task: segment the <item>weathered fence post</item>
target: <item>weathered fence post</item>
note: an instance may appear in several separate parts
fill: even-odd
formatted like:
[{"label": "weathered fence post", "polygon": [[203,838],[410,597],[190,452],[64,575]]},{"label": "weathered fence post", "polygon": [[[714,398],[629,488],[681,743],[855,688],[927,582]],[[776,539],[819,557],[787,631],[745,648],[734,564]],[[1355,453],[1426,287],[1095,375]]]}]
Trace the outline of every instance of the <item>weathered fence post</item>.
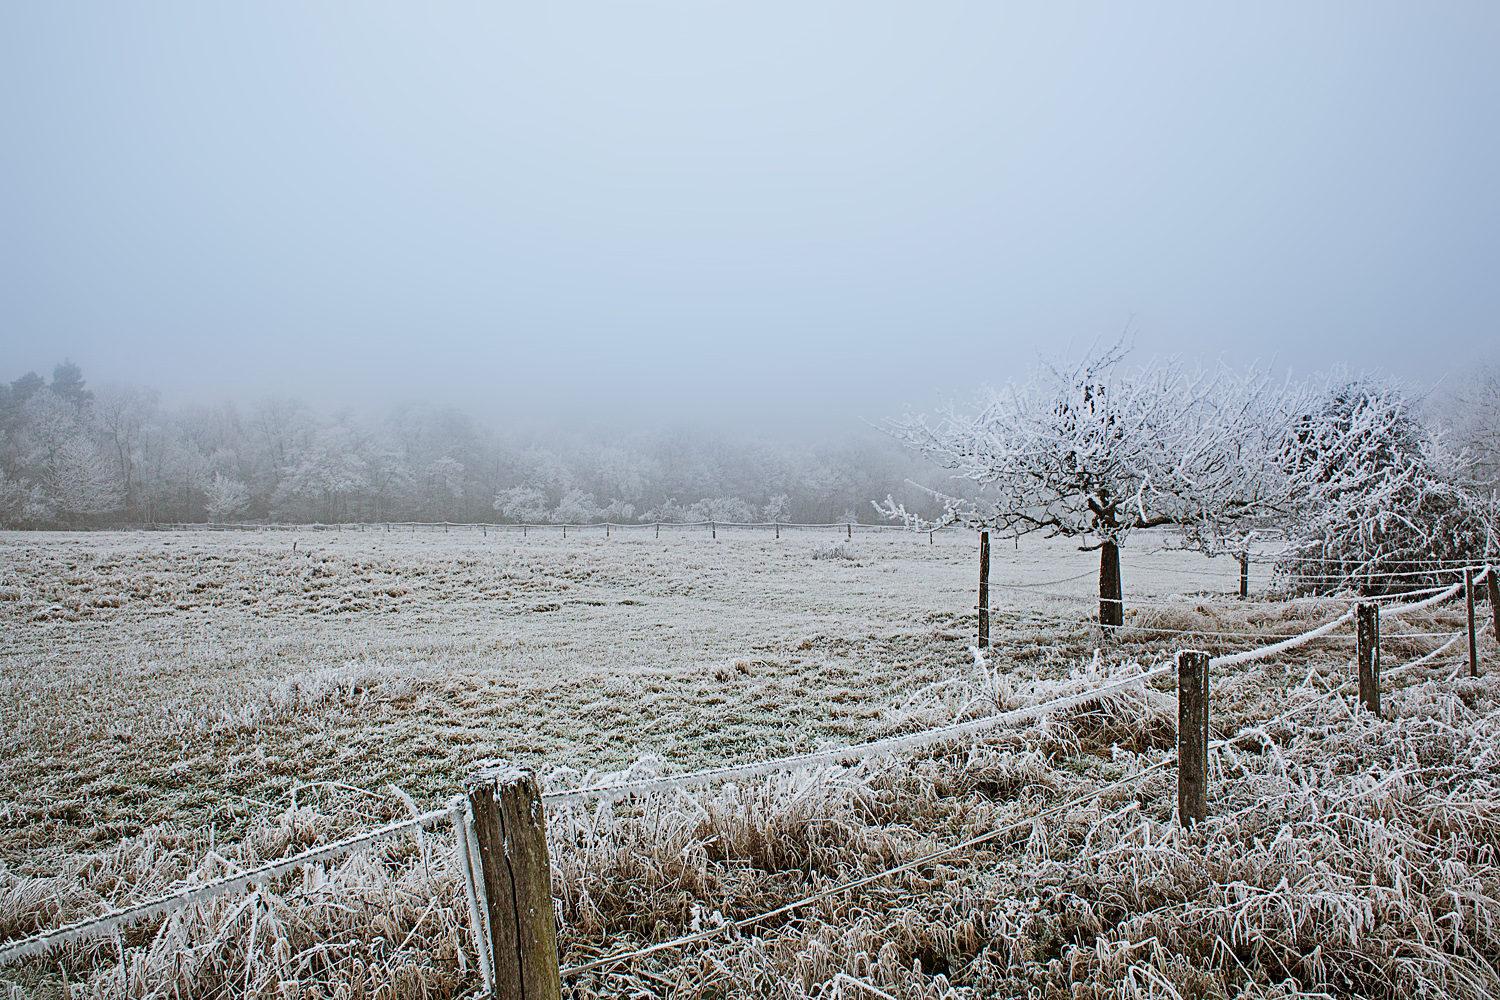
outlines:
[{"label": "weathered fence post", "polygon": [[1475,617],[1475,604],[1473,571],[1471,567],[1466,567],[1464,571],[1465,591],[1466,597],[1470,677],[1477,677],[1477,651]]},{"label": "weathered fence post", "polygon": [[1178,680],[1178,817],[1181,826],[1188,827],[1207,816],[1207,780],[1209,716],[1209,653],[1184,649],[1178,652],[1176,658]]},{"label": "weathered fence post", "polygon": [[711,521],[711,529],[712,537],[716,540],[716,521]]},{"label": "weathered fence post", "polygon": [[1380,716],[1380,665],[1379,606],[1372,602],[1357,604],[1356,611],[1357,633],[1357,657],[1359,692],[1361,702],[1366,709],[1375,715]]},{"label": "weathered fence post", "polygon": [[989,647],[989,576],[990,556],[989,535],[988,531],[981,531],[980,537],[979,617],[978,632],[978,647],[983,648]]},{"label": "weathered fence post", "polygon": [[610,522],[606,521],[606,538],[610,538]]},{"label": "weathered fence post", "polygon": [[659,540],[660,528],[660,522],[655,522],[655,537]]},{"label": "weathered fence post", "polygon": [[1492,564],[1486,567],[1487,586],[1491,608],[1494,630],[1497,643],[1500,643],[1500,579],[1497,579],[1497,570]]},{"label": "weathered fence post", "polygon": [[495,1000],[561,1000],[561,986],[545,824],[541,790],[534,773],[505,764],[476,770],[466,782],[486,892],[490,932],[493,993]]},{"label": "weathered fence post", "polygon": [[1109,627],[1123,626],[1123,595],[1118,544],[1110,540],[1106,540],[1101,543],[1100,579],[1099,590],[1099,618],[1101,626],[1105,627],[1107,636]]},{"label": "weathered fence post", "polygon": [[847,535],[848,539],[852,540],[852,521],[846,525],[847,531]]},{"label": "weathered fence post", "polygon": [[562,527],[563,527],[563,532],[562,537],[566,540],[567,534],[567,525],[565,522]]},{"label": "weathered fence post", "polygon": [[934,535],[934,531],[930,530],[929,533],[929,542],[930,546],[934,544],[933,539]]},{"label": "weathered fence post", "polygon": [[1248,571],[1249,563],[1248,552],[1243,552],[1238,555],[1240,570],[1240,579],[1239,598],[1243,600],[1248,598]]},{"label": "weathered fence post", "polygon": [[775,536],[779,541],[779,519],[775,526]]}]

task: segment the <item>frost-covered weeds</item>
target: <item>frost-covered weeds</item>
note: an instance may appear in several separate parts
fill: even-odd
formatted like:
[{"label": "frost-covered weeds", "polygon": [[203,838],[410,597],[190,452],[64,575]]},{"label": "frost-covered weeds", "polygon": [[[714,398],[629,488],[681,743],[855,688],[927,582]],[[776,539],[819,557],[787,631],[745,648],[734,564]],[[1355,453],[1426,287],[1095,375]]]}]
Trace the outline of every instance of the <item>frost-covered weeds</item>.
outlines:
[{"label": "frost-covered weeds", "polygon": [[825,544],[813,549],[811,557],[815,560],[838,560],[857,561],[859,557],[850,541],[844,541]]},{"label": "frost-covered weeds", "polygon": [[[1284,659],[1216,675],[1211,819],[1187,834],[1173,826],[1175,711],[1169,683],[984,736],[814,774],[790,774],[549,812],[564,966],[745,918],[1002,827],[1000,838],[733,934],[569,980],[571,996],[778,997],[895,996],[1078,996],[1491,995],[1500,954],[1496,771],[1500,682],[1456,677],[1453,655],[1402,673],[1394,668],[1434,649],[1462,622],[1459,610],[1382,621],[1389,721],[1376,722],[1354,708],[1347,640],[1324,639]],[[273,619],[273,634],[240,648],[203,633],[183,660],[156,639],[128,664],[99,661],[16,656],[0,681],[7,726],[7,780],[25,807],[3,810],[0,934],[9,938],[326,842],[406,814],[399,798],[340,786],[397,780],[430,807],[455,790],[468,753],[493,754],[515,713],[568,705],[580,732],[699,717],[770,750],[777,722],[796,712],[847,713],[851,732],[806,730],[800,738],[830,741],[902,733],[1083,690],[1191,644],[1228,652],[1301,632],[1343,611],[1345,601],[1237,602],[1198,596],[1133,607],[1117,643],[1092,656],[1098,636],[1076,620],[999,609],[987,664],[962,653],[973,621],[936,611],[907,640],[869,602],[846,614],[857,626],[794,623],[779,640],[764,623],[711,654],[695,643],[680,675],[633,671],[617,657],[595,690],[583,654],[563,646],[530,655],[555,686],[521,687],[507,658],[487,677],[474,662],[511,653],[444,640],[380,652],[345,627],[318,635]],[[35,995],[69,996],[472,996],[479,988],[450,838],[443,828],[152,923],[111,938],[0,972]],[[556,556],[551,578],[577,586],[567,597],[603,601],[637,560],[657,602],[674,587],[713,586],[714,564],[696,544],[685,561],[641,545],[610,561]],[[188,802],[219,788],[236,809],[234,824],[143,823],[133,830],[96,809],[145,797],[195,817]],[[792,602],[821,570],[802,547],[791,560],[772,550],[722,586],[736,595],[785,583]],[[657,745],[674,769],[744,757],[687,733],[679,720]],[[435,591],[486,586],[496,569],[462,559],[415,565]],[[592,628],[596,648],[611,649],[624,613],[581,601],[568,628]],[[26,592],[93,585],[58,561],[55,582],[26,576]],[[891,689],[870,682],[880,658],[909,664]],[[555,769],[553,788],[598,783],[602,775]],[[63,705],[95,705],[91,729],[61,718]],[[610,757],[571,749],[529,758],[580,763]],[[914,578],[921,558],[973,560],[920,548],[901,555]],[[656,774],[666,765],[646,758],[621,778]],[[374,758],[413,777],[361,771]],[[1487,671],[1497,664],[1494,640],[1480,640]],[[117,763],[77,764],[85,749]],[[1066,575],[1038,562],[1038,580]]]},{"label": "frost-covered weeds", "polygon": [[[1134,691],[1036,723],[855,765],[550,809],[549,834],[564,967],[746,918],[826,890],[828,894],[790,916],[568,980],[568,996],[834,997],[854,979],[899,998],[1356,995],[1488,997],[1500,988],[1500,804],[1500,677],[1448,681],[1442,669],[1388,695],[1386,721],[1357,710],[1346,679],[1317,671],[1279,688],[1256,668],[1223,679],[1238,698],[1217,699],[1209,820],[1186,832],[1173,822],[1173,699],[1163,691]],[[279,880],[259,892],[216,901],[126,934],[123,964],[112,939],[69,950],[60,959],[75,996],[460,996],[478,984],[450,838],[444,829]],[[297,801],[258,822],[244,843],[210,849],[201,837],[156,827],[51,879],[2,877],[0,931],[11,936],[321,843],[401,814],[398,800],[304,785]],[[1083,689],[1126,669],[1091,659],[1060,680],[1020,684],[979,665],[959,684],[918,694],[886,728],[998,710]],[[833,889],[999,827],[1000,838],[849,892]],[[649,757],[613,776],[559,769],[546,777],[549,790],[658,776],[663,762]]]}]

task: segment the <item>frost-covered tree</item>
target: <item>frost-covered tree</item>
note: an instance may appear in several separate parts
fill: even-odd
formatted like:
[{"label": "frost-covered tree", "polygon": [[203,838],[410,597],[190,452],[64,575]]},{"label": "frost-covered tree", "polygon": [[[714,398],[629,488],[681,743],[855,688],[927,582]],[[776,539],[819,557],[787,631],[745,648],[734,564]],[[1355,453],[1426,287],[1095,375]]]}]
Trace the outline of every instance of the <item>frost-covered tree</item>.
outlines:
[{"label": "frost-covered tree", "polygon": [[1455,379],[1446,399],[1445,414],[1452,427],[1455,443],[1466,452],[1470,463],[1464,470],[1466,480],[1483,492],[1491,492],[1500,487],[1500,356],[1494,356],[1474,363]]},{"label": "frost-covered tree", "polygon": [[368,469],[359,451],[359,440],[348,427],[331,427],[320,432],[305,452],[297,466],[283,482],[278,491],[278,502],[282,510],[290,512],[300,509],[328,522],[342,521],[347,513],[351,499],[363,489],[367,482]]},{"label": "frost-covered tree", "polygon": [[497,494],[493,503],[493,509],[500,511],[502,515],[519,523],[545,523],[550,519],[549,500],[547,493],[542,489],[528,484],[510,488]]},{"label": "frost-covered tree", "polygon": [[688,510],[674,498],[669,498],[663,502],[648,509],[639,517],[642,522],[681,523],[690,520]]},{"label": "frost-covered tree", "polygon": [[[1084,539],[1083,550],[1100,550],[1100,623],[1110,626],[1124,623],[1119,550],[1133,531],[1162,526],[1178,527],[1190,543],[1210,551],[1276,506],[1282,495],[1274,453],[1266,444],[1278,438],[1274,423],[1285,410],[1276,402],[1282,390],[1261,372],[1238,375],[1222,366],[1193,372],[1174,360],[1153,362],[1130,371],[1123,367],[1124,350],[1118,345],[1074,363],[1043,363],[1026,382],[985,390],[970,410],[950,409],[935,421],[912,415],[884,425],[891,435],[971,485],[976,494],[967,498],[943,495],[950,520],[1016,537],[1033,532]],[[880,509],[887,516],[912,520],[903,506],[889,499]]]},{"label": "frost-covered tree", "polygon": [[553,523],[572,524],[590,523],[601,518],[601,512],[592,493],[588,493],[576,488],[568,491],[550,515]]},{"label": "frost-covered tree", "polygon": [[1392,593],[1452,582],[1445,568],[1496,553],[1496,502],[1463,485],[1466,462],[1421,422],[1408,389],[1394,379],[1337,372],[1325,377],[1310,406],[1299,416],[1286,439],[1282,460],[1291,481],[1295,540],[1277,564],[1278,578],[1290,591],[1321,594],[1350,588],[1369,594]]},{"label": "frost-covered tree", "polygon": [[66,515],[76,518],[88,518],[118,510],[123,500],[123,494],[110,463],[91,440],[81,435],[70,439],[61,446],[50,470],[48,486],[57,508]]},{"label": "frost-covered tree", "polygon": [[141,451],[147,427],[156,418],[157,400],[155,393],[124,385],[109,385],[100,389],[94,405],[94,413],[106,440],[105,448],[114,459],[123,495],[123,506],[130,511],[136,511],[138,495],[137,467],[141,460]]},{"label": "frost-covered tree", "polygon": [[228,477],[219,472],[215,472],[213,479],[206,489],[205,509],[211,522],[220,522],[225,521],[243,512],[248,506],[250,495],[248,487],[242,482]]},{"label": "frost-covered tree", "polygon": [[749,504],[737,497],[719,497],[715,498],[704,498],[691,506],[686,512],[686,519],[690,521],[738,522],[752,522],[756,520],[756,512]]},{"label": "frost-covered tree", "polygon": [[0,526],[45,522],[52,520],[56,510],[42,489],[24,477],[17,479],[8,476],[0,468]]}]

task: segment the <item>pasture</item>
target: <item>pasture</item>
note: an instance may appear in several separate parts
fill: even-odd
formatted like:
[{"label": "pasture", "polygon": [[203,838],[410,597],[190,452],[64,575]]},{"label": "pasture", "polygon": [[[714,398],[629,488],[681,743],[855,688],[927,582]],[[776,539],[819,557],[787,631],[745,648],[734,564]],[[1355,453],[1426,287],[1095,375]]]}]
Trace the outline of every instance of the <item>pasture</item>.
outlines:
[{"label": "pasture", "polygon": [[[405,814],[442,806],[477,759],[504,758],[535,769],[559,789],[629,765],[665,773],[843,745],[1013,707],[1166,659],[1184,644],[1223,653],[1295,635],[1344,608],[1337,601],[1236,602],[1237,564],[1163,549],[1160,536],[1138,535],[1124,554],[1127,628],[1107,642],[1091,622],[1097,558],[1064,541],[997,542],[992,553],[993,647],[986,668],[973,659],[977,551],[972,533],[797,531],[669,528],[574,532],[449,531],[18,533],[0,534],[0,864],[0,936],[13,937]],[[565,966],[722,919],[742,919],[851,874],[874,873],[976,832],[1019,821],[1012,834],[756,930],[572,978],[574,995],[831,996],[867,988],[898,996],[1112,994],[1124,982],[1161,996],[1284,992],[1286,982],[1489,989],[1471,954],[1492,955],[1496,827],[1485,733],[1498,691],[1488,679],[1455,679],[1452,655],[1422,663],[1389,685],[1393,733],[1348,709],[1350,642],[1342,635],[1214,677],[1213,730],[1231,743],[1214,776],[1214,812],[1231,815],[1192,842],[1171,831],[1171,683],[972,741],[862,763],[844,773],[723,786],[683,803],[557,810],[553,844]],[[346,865],[260,896],[275,937],[247,935],[235,900],[197,909],[175,944],[153,928],[0,972],[0,976],[53,995],[287,995],[471,995],[478,991],[452,872],[434,834],[417,847],[395,846],[357,871]],[[1443,607],[1384,628],[1388,669],[1434,651],[1462,622],[1462,609]],[[364,917],[347,909],[328,886],[365,896]],[[1210,930],[1241,950],[1195,952]],[[1050,825],[1026,818],[1077,800]],[[1311,959],[1313,937],[1344,943]],[[1390,877],[1402,892],[1362,891]],[[1376,871],[1399,855],[1407,874]]]}]

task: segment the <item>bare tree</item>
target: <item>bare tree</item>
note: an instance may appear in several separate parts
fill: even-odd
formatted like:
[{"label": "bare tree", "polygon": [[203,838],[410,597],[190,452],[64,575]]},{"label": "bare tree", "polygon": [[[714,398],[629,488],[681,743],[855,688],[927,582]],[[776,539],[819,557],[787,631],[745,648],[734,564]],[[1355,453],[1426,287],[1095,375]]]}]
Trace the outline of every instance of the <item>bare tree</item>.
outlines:
[{"label": "bare tree", "polygon": [[1451,423],[1456,444],[1467,451],[1471,464],[1467,471],[1469,479],[1476,485],[1494,490],[1500,482],[1500,356],[1477,361],[1455,381],[1446,401],[1447,418]]},{"label": "bare tree", "polygon": [[51,469],[48,484],[61,511],[75,517],[85,518],[119,510],[123,495],[110,463],[89,438],[77,436],[65,442],[59,450]]},{"label": "bare tree", "polygon": [[[1284,392],[1263,371],[1237,375],[1222,366],[1191,372],[1176,361],[1153,362],[1130,372],[1121,370],[1126,349],[1120,344],[1075,363],[1042,363],[1025,383],[983,391],[971,411],[948,410],[936,421],[912,415],[884,425],[893,436],[978,489],[976,498],[945,496],[949,519],[1015,537],[1034,532],[1084,539],[1083,550],[1100,550],[1100,623],[1124,624],[1119,551],[1132,531],[1162,526],[1180,527],[1189,543],[1211,554],[1275,508],[1285,493],[1272,442],[1279,439],[1278,422],[1285,420]],[[911,519],[903,507],[890,499],[880,508],[888,517]]]},{"label": "bare tree", "polygon": [[248,487],[243,483],[215,471],[213,480],[206,489],[205,508],[211,522],[221,522],[243,512],[248,506],[250,495]]},{"label": "bare tree", "polygon": [[122,503],[127,510],[135,510],[137,506],[136,466],[145,428],[157,408],[156,393],[131,386],[113,384],[102,387],[95,396],[94,411],[116,463],[123,496]]}]

